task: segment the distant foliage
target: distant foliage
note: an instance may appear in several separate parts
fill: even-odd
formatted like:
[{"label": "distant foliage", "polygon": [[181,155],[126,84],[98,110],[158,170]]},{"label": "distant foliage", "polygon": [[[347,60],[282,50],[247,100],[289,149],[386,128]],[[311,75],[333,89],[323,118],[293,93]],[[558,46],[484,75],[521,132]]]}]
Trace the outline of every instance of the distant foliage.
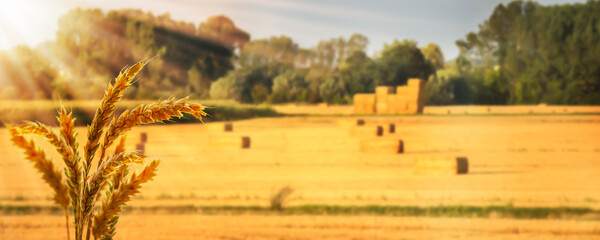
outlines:
[{"label": "distant foliage", "polygon": [[590,1],[583,3],[543,6],[534,2],[514,1],[507,4],[499,4],[488,19],[481,25],[478,32],[468,33],[465,38],[455,42],[462,52],[457,62],[463,70],[463,75],[468,83],[475,91],[471,102],[480,103],[518,104],[522,103],[577,104],[600,104],[600,30],[600,1]]},{"label": "distant foliage", "polygon": [[169,14],[155,16],[151,13],[129,9],[104,12],[98,9],[73,9],[59,19],[56,41],[47,42],[34,49],[22,47],[0,52],[0,99],[99,99],[108,79],[125,64],[141,58],[157,56],[144,74],[148,80],[134,86],[124,97],[131,99],[158,99],[173,95],[190,95],[196,98],[232,99],[242,103],[325,102],[336,104],[351,103],[353,94],[374,91],[376,85],[405,85],[408,78],[421,78],[432,82],[427,86],[426,103],[431,105],[460,104],[600,104],[600,1],[545,6],[529,1],[514,1],[507,4],[499,4],[476,31],[455,42],[461,53],[456,59],[446,62],[440,47],[434,43],[419,47],[414,40],[395,40],[383,46],[382,50],[371,56],[366,53],[369,40],[366,36],[356,33],[347,38],[339,37],[321,40],[314,46],[307,48],[300,47],[291,37],[283,35],[251,40],[250,34],[236,26],[232,20],[223,15],[213,16],[199,24],[173,20]]},{"label": "distant foliage", "polygon": [[82,9],[76,8],[60,17],[55,41],[48,42],[33,49],[22,47],[0,53],[0,99],[48,99],[52,98],[71,99],[98,99],[106,86],[106,81],[123,66],[138,59],[157,56],[150,64],[151,68],[143,74],[148,80],[132,88],[125,97],[142,99],[163,98],[173,94],[180,95],[206,96],[211,83],[234,68],[231,59],[235,50],[250,40],[249,34],[235,26],[231,20],[224,16],[214,16],[199,25],[174,20],[167,14],[156,16],[151,13],[130,9],[104,12],[98,9]]}]

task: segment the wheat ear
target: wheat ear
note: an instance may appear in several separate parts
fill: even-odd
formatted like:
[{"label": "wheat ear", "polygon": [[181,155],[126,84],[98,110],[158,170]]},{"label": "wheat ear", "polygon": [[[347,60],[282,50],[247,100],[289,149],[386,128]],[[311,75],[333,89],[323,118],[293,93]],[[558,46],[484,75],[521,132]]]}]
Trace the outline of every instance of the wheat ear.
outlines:
[{"label": "wheat ear", "polygon": [[179,100],[171,99],[150,104],[146,104],[140,105],[131,110],[127,110],[124,112],[116,119],[111,120],[101,148],[101,156],[99,161],[101,161],[105,152],[113,143],[118,137],[128,132],[134,127],[139,126],[143,124],[147,124],[166,121],[173,117],[182,117],[184,113],[188,113],[200,120],[207,114],[204,112],[205,106],[192,103],[188,103],[189,97],[178,99]]},{"label": "wheat ear", "polygon": [[[142,170],[138,175],[134,174],[130,177],[129,181],[124,181],[114,182],[113,191],[108,193],[107,197],[104,201],[101,208],[94,217],[94,224],[92,231],[94,238],[99,239],[112,239],[115,233],[115,226],[118,221],[118,216],[122,207],[130,200],[132,196],[138,193],[141,186],[141,184],[148,182],[155,176],[159,161],[153,161]],[[123,178],[127,177],[123,174]]]},{"label": "wheat ear", "polygon": [[26,159],[34,163],[34,166],[42,175],[43,180],[54,190],[54,194],[53,201],[64,209],[67,209],[69,205],[69,198],[67,194],[67,186],[62,180],[61,171],[55,169],[52,161],[48,159],[43,151],[37,148],[33,140],[26,140],[13,125],[7,125],[11,136],[10,138],[14,145],[22,149],[26,155]]},{"label": "wheat ear", "polygon": [[110,117],[114,112],[116,103],[121,99],[124,94],[126,89],[131,85],[133,79],[139,71],[143,68],[147,61],[141,61],[121,72],[115,80],[114,86],[109,83],[109,86],[97,110],[94,118],[91,124],[88,128],[88,139],[84,149],[84,176],[86,177],[92,163],[95,153],[99,146],[100,138],[106,125]]},{"label": "wheat ear", "polygon": [[19,126],[17,128],[20,134],[36,134],[44,137],[55,147],[63,159],[66,167],[67,181],[68,191],[74,211],[76,211],[78,204],[77,200],[79,195],[81,177],[76,155],[63,136],[61,136],[57,131],[39,123],[29,122]]}]

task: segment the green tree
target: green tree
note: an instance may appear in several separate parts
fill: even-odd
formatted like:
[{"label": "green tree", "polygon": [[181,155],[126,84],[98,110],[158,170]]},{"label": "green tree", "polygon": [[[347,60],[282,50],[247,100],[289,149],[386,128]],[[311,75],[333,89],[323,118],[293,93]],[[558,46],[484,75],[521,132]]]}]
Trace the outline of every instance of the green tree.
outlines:
[{"label": "green tree", "polygon": [[375,59],[378,70],[376,81],[376,85],[403,85],[407,83],[408,78],[415,78],[428,79],[429,75],[433,74],[435,70],[432,64],[426,60],[421,51],[417,46],[416,42],[408,40],[402,41],[395,40],[392,44],[385,44],[380,56]]},{"label": "green tree", "polygon": [[347,97],[346,87],[343,81],[337,78],[333,77],[329,77],[322,83],[319,89],[320,90],[320,94],[324,101],[328,103],[335,104],[344,104],[350,102],[349,97]]},{"label": "green tree", "polygon": [[229,99],[237,101],[242,103],[242,96],[244,89],[244,84],[245,78],[243,75],[239,75],[234,72],[230,72],[230,73],[223,77],[219,78],[216,82],[212,83],[210,90],[210,97],[213,99]]},{"label": "green tree", "polygon": [[277,103],[277,102],[296,101],[306,101],[306,99],[302,99],[302,97],[307,98],[301,95],[306,88],[306,82],[304,81],[304,77],[301,73],[297,71],[289,70],[278,76],[274,78],[273,83],[272,92],[272,96],[271,101]]},{"label": "green tree", "polygon": [[440,47],[436,44],[434,43],[430,43],[423,47],[421,49],[422,53],[426,60],[430,62],[435,68],[436,70],[443,69],[444,67],[444,57]]},{"label": "green tree", "polygon": [[355,51],[352,55],[345,59],[339,66],[339,77],[342,82],[346,83],[347,87],[348,87],[347,92],[351,95],[358,93],[364,93],[373,92],[375,87],[375,80],[373,77],[374,68],[373,61],[362,51]]},{"label": "green tree", "polygon": [[[492,77],[486,73],[487,79],[494,79],[490,87],[503,90],[491,94],[501,99],[504,98],[504,103],[538,103],[542,102],[554,104],[600,104],[600,67],[596,67],[600,61],[600,32],[598,28],[600,24],[600,1],[590,1],[583,3],[543,6],[533,2],[514,1],[505,5],[499,4],[488,19],[482,24],[477,32],[468,33],[465,38],[457,41],[457,45],[461,51],[461,60],[468,59],[471,66],[486,68],[478,72],[488,72],[492,69],[499,72]],[[468,72],[465,74],[481,74],[476,72]]]}]

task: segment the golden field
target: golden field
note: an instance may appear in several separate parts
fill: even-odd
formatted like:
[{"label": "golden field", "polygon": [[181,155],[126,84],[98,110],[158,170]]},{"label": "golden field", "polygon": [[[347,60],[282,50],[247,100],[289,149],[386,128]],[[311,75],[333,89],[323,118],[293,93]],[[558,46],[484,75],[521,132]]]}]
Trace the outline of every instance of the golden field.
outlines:
[{"label": "golden field", "polygon": [[[504,115],[483,113],[475,115],[444,114],[448,108],[425,108],[428,114],[415,116],[302,116],[253,119],[233,122],[233,132],[221,132],[217,123],[139,127],[128,135],[128,148],[134,149],[141,132],[147,132],[146,154],[161,161],[158,177],[143,187],[141,197],[131,202],[130,206],[268,206],[270,197],[280,188],[289,186],[295,189],[287,206],[311,204],[348,206],[353,205],[429,206],[450,205],[487,206],[492,205],[600,208],[600,115],[520,114]],[[117,239],[208,239],[509,239],[600,239],[600,222],[596,215],[585,218],[529,220],[525,219],[407,217],[362,215],[344,216],[262,214],[178,214],[158,213],[153,215],[133,212],[124,216],[118,226]],[[0,134],[0,205],[24,205],[47,206],[52,204],[49,198],[50,191],[16,147],[11,146],[6,129],[2,128]],[[0,239],[49,239],[64,239],[64,219],[57,215],[0,216]],[[419,158],[459,157],[468,157],[469,174],[416,175],[412,163]],[[391,139],[404,141],[404,154],[361,152],[361,141],[377,142]],[[348,127],[358,118],[364,119],[367,127],[396,125],[395,134],[385,133],[380,137],[366,133],[352,134],[353,127]],[[316,114],[331,107],[282,107],[277,111],[298,114]],[[242,149],[233,143],[213,139],[237,139],[247,135],[251,141],[250,149]],[[476,107],[450,108],[452,112],[477,111]],[[85,128],[78,128],[81,143],[86,132]],[[333,107],[342,115],[346,114],[344,107]]]}]

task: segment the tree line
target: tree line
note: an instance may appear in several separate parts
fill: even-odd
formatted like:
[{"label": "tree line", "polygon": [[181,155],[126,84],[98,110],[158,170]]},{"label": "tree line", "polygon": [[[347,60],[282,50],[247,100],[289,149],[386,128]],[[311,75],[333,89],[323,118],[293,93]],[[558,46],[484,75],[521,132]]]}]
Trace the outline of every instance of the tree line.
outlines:
[{"label": "tree line", "polygon": [[150,99],[163,98],[173,95],[190,95],[196,98],[233,99],[243,103],[324,102],[339,104],[351,103],[354,93],[372,92],[377,85],[402,85],[410,78],[416,77],[428,80],[426,87],[426,103],[432,105],[463,104],[533,104],[537,103],[560,104],[600,104],[600,1],[590,1],[583,3],[545,6],[532,2],[514,1],[505,5],[499,4],[488,19],[481,24],[478,31],[469,33],[462,39],[455,41],[460,53],[459,58],[446,62],[441,49],[433,42],[419,48],[417,42],[409,40],[396,40],[383,46],[382,50],[371,56],[365,52],[370,40],[362,34],[321,40],[316,46],[302,48],[290,37],[281,35],[262,39],[251,39],[251,35],[238,27],[226,15],[214,16],[199,24],[173,20],[168,14],[155,16],[151,13],[131,9],[103,12],[97,9],[75,9],[60,17],[55,40],[40,45],[34,49],[24,46],[0,52],[0,99],[81,99],[100,98],[108,81],[125,65],[144,58],[155,57],[143,74],[143,81],[139,81],[125,97],[132,99]]},{"label": "tree line", "polygon": [[435,99],[429,98],[431,104],[465,104],[469,103],[484,104],[600,104],[600,1],[590,1],[582,3],[544,6],[531,1],[514,1],[505,5],[500,3],[493,11],[490,17],[480,25],[478,31],[466,34],[465,38],[455,41],[461,53],[449,69],[437,74],[438,78],[430,82],[430,95],[436,95]]}]

